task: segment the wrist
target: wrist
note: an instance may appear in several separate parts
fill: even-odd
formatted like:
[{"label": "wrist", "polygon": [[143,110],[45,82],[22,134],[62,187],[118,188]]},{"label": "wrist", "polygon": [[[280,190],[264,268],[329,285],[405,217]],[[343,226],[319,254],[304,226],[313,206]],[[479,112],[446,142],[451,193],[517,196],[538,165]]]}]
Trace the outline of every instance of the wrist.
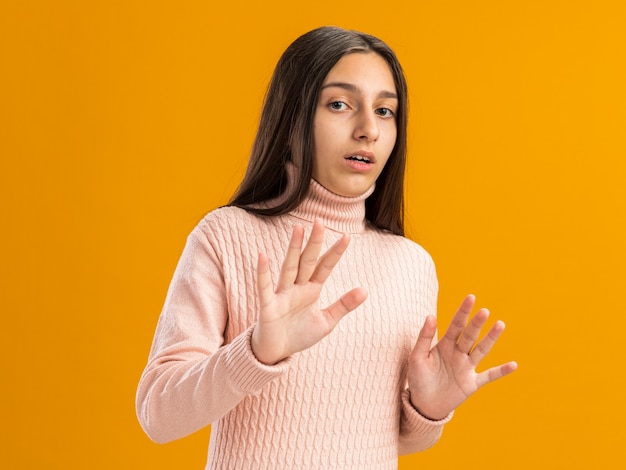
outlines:
[{"label": "wrist", "polygon": [[420,406],[414,401],[409,389],[409,402],[414,409],[418,413],[423,417],[430,421],[440,421],[445,419],[451,414],[452,410],[444,412],[433,407],[425,406]]},{"label": "wrist", "polygon": [[268,354],[267,348],[263,348],[262,343],[259,338],[258,328],[256,326],[253,330],[250,340],[250,344],[251,350],[256,359],[263,364],[269,366],[275,365],[279,362],[285,358],[282,357],[277,357],[276,355]]}]

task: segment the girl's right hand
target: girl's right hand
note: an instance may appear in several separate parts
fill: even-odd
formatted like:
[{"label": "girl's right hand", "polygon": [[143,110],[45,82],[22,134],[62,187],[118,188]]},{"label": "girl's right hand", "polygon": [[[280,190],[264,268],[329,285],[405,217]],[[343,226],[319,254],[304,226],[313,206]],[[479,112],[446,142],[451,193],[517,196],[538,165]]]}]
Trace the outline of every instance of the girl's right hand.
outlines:
[{"label": "girl's right hand", "polygon": [[259,254],[257,273],[257,289],[260,307],[259,318],[252,335],[251,343],[253,351],[258,360],[268,365],[276,363],[298,352],[311,347],[331,332],[344,315],[361,305],[368,295],[363,288],[356,288],[345,294],[333,304],[321,311],[319,304],[319,296],[324,283],[345,251],[350,241],[346,234],[320,257],[323,240],[324,225],[316,220],[306,246],[302,249],[304,237],[304,227],[295,225],[275,291],[272,284],[267,255]]}]

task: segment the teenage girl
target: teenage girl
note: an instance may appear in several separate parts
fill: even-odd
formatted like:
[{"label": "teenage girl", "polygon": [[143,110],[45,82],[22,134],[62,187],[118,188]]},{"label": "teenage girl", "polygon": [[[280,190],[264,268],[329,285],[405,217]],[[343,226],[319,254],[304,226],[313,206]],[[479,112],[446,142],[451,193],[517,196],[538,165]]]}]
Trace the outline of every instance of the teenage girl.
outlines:
[{"label": "teenage girl", "polygon": [[477,373],[476,368],[504,330],[504,323],[496,322],[481,340],[477,340],[489,314],[484,308],[471,315],[475,297],[467,295],[440,342],[436,340],[437,279],[432,259],[423,248],[403,236],[403,184],[406,158],[407,90],[403,72],[393,51],[379,39],[363,33],[325,26],[305,34],[291,44],[279,60],[268,90],[245,178],[228,206],[210,212],[190,234],[167,295],[145,371],[137,388],[137,414],[144,429],[155,442],[172,441],[212,424],[207,469],[396,469],[398,455],[426,449],[436,442],[455,408],[482,386],[517,369],[514,361]]}]

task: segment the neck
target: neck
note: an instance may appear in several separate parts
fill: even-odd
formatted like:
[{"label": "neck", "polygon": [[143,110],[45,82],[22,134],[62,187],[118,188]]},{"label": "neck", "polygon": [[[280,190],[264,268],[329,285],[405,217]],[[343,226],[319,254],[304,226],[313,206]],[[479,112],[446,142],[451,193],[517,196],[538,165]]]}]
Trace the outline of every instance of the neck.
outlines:
[{"label": "neck", "polygon": [[[331,192],[312,178],[307,193],[300,205],[291,211],[290,215],[309,222],[319,219],[326,228],[341,233],[355,234],[363,231],[368,224],[366,217],[365,201],[374,191],[375,185],[371,186],[365,193],[356,197],[344,197]],[[285,202],[295,189],[298,169],[289,161],[286,165],[287,183],[284,192],[277,198],[254,205],[258,207],[275,207]]]},{"label": "neck", "polygon": [[360,196],[351,198],[340,196],[328,190],[316,181],[312,179],[308,194],[302,202],[292,213],[294,216],[311,222],[316,219],[321,220],[326,228],[339,232],[352,234],[362,232],[365,228],[367,222],[365,218],[365,200],[373,193],[374,185],[365,193]]},{"label": "neck", "polygon": [[[352,234],[362,232],[367,224],[365,217],[365,201],[374,191],[374,185],[361,195],[356,197],[344,197],[331,192],[315,180],[312,179],[306,196],[300,205],[290,213],[294,216],[312,223],[316,218],[323,222],[325,227],[337,232]],[[295,186],[297,169],[291,164],[287,164],[287,171],[289,179],[287,193]]]}]

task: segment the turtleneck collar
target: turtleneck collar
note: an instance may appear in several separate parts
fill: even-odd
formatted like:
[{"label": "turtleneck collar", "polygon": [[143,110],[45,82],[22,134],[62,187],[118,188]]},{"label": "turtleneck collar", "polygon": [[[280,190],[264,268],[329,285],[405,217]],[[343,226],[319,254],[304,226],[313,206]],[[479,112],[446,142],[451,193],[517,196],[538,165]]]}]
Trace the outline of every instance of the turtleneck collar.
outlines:
[{"label": "turtleneck collar", "polygon": [[[365,201],[374,191],[374,185],[361,195],[356,197],[344,197],[331,192],[315,180],[312,179],[306,196],[300,205],[291,212],[292,216],[311,222],[317,219],[323,222],[324,226],[336,232],[354,234],[363,231],[367,223],[365,217]],[[288,177],[288,187],[284,194],[289,194],[296,184],[296,174],[298,170],[293,164],[289,163],[286,166]]]},{"label": "turtleneck collar", "polygon": [[373,193],[374,185],[365,193],[359,196],[351,198],[338,195],[328,190],[314,179],[312,179],[307,195],[300,205],[290,213],[291,215],[311,222],[317,219],[321,220],[326,228],[342,233],[354,234],[363,231],[366,225],[365,214],[365,200]]}]

